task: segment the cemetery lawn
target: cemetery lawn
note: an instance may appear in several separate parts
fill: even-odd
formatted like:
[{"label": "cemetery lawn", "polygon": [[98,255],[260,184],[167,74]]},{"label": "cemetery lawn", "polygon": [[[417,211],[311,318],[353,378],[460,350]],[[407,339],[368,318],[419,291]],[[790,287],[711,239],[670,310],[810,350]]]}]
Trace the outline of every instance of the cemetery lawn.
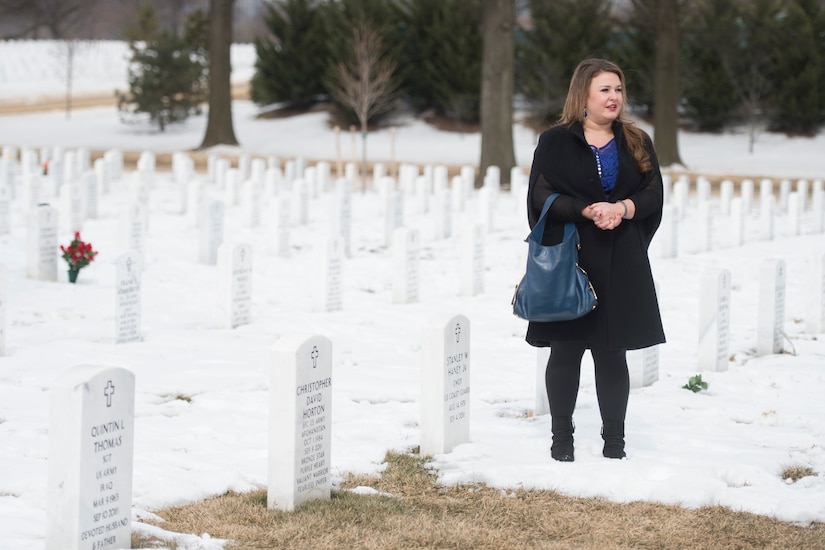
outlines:
[{"label": "cemetery lawn", "polygon": [[[467,548],[478,549],[535,548],[596,549],[611,548],[702,549],[825,548],[825,523],[800,526],[749,513],[737,512],[721,507],[689,509],[646,502],[618,504],[598,499],[570,498],[551,491],[501,490],[482,485],[439,486],[435,472],[427,469],[427,458],[414,454],[387,453],[386,468],[379,477],[348,476],[328,500],[316,500],[291,513],[266,509],[266,490],[243,494],[230,493],[198,503],[154,512],[166,521],[154,524],[169,532],[203,534],[229,540],[226,549],[326,549]],[[133,536],[132,548],[151,548],[171,542]]]}]

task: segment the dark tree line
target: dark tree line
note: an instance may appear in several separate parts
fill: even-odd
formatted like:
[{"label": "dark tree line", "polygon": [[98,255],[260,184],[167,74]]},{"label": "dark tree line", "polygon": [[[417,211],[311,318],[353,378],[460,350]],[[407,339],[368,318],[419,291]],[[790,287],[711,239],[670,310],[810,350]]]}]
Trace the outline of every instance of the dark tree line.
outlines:
[{"label": "dark tree line", "polygon": [[[690,125],[702,130],[719,131],[733,124],[764,124],[772,130],[798,134],[815,133],[825,119],[825,7],[822,0],[633,0],[620,4],[607,0],[529,0],[511,4],[518,18],[512,35],[515,46],[515,92],[530,112],[550,124],[559,113],[573,68],[585,56],[602,56],[616,61],[625,70],[634,111],[658,124]],[[323,75],[340,60],[340,35],[349,31],[354,5],[369,12],[388,43],[399,45],[392,53],[401,69],[402,89],[410,104],[421,112],[432,110],[458,121],[477,122],[480,117],[482,49],[481,0],[434,0],[356,1],[282,0],[274,3],[266,20],[268,32],[255,41],[260,56],[252,96],[261,103],[291,102],[302,106],[329,95]]]},{"label": "dark tree line", "polygon": [[[355,122],[357,110],[341,101],[334,71],[351,56],[352,30],[358,21],[367,22],[385,45],[381,56],[395,65],[394,82],[403,101],[422,115],[436,114],[464,125],[480,124],[482,129],[502,126],[501,107],[525,110],[539,126],[551,124],[558,116],[573,67],[585,56],[599,56],[614,60],[625,70],[632,111],[654,123],[656,144],[663,164],[678,162],[677,128],[689,126],[705,131],[721,131],[734,125],[746,125],[754,138],[759,128],[806,136],[818,131],[825,120],[825,2],[821,0],[646,0],[411,0],[272,0],[261,19],[263,30],[254,37],[258,59],[250,93],[258,104],[276,103],[305,108],[319,101],[335,101]],[[209,57],[210,102],[216,100],[229,118],[219,125],[231,127],[228,52],[233,30],[233,0],[0,0],[0,32],[9,37],[12,28],[21,36],[65,36],[114,5],[133,8],[143,2],[163,7],[162,26],[179,36],[194,5],[208,5],[210,40],[220,44],[221,57]],[[216,131],[217,141],[235,138]],[[484,18],[495,12],[499,23]],[[221,116],[210,103],[210,116]],[[375,109],[372,122],[382,114]],[[493,91],[494,101],[484,101]]]}]

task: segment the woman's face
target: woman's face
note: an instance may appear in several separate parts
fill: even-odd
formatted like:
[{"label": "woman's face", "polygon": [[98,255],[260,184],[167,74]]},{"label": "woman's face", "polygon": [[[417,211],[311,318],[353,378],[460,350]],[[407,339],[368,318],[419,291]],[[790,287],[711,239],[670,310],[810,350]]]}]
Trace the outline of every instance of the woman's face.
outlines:
[{"label": "woman's face", "polygon": [[623,99],[621,81],[617,74],[610,72],[600,72],[595,75],[591,81],[586,106],[587,118],[596,123],[608,123],[617,119],[621,112],[623,104]]}]

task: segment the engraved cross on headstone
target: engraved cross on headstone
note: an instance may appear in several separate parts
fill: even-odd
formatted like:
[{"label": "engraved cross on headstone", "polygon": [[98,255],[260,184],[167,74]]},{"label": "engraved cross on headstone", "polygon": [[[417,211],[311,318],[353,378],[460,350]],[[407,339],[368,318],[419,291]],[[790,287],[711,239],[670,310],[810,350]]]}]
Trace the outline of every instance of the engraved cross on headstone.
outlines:
[{"label": "engraved cross on headstone", "polygon": [[310,355],[312,359],[312,367],[315,368],[317,367],[317,359],[319,355],[319,352],[317,346],[313,346],[312,350],[310,354]]},{"label": "engraved cross on headstone", "polygon": [[131,272],[132,262],[132,258],[130,257],[128,257],[126,261],[126,265],[128,273],[129,272]]},{"label": "engraved cross on headstone", "polygon": [[107,407],[111,407],[112,403],[112,396],[115,392],[115,388],[112,381],[109,380],[104,390],[104,394],[107,400]]},{"label": "engraved cross on headstone", "polygon": [[457,323],[455,329],[456,343],[459,343],[461,330],[460,324]]}]

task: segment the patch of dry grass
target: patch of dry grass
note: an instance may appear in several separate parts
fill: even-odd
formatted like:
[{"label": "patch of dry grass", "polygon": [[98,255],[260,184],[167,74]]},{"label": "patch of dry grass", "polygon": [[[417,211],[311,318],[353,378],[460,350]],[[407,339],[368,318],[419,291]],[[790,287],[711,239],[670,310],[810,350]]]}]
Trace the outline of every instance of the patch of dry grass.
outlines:
[{"label": "patch of dry grass", "polygon": [[[735,512],[719,507],[688,509],[644,502],[618,504],[596,499],[571,498],[547,491],[503,491],[482,485],[438,486],[434,473],[426,468],[426,459],[412,454],[389,454],[385,471],[379,477],[349,476],[329,500],[312,502],[291,513],[266,509],[266,491],[241,494],[231,493],[188,506],[154,512],[165,519],[162,528],[179,533],[205,533],[234,541],[228,548],[247,550],[280,548],[321,550],[345,548],[381,549],[394,548],[551,549],[555,548],[592,549],[616,548],[667,549],[702,548],[726,549],[787,548],[825,549],[825,524],[797,526],[748,513]],[[367,485],[388,496],[355,494],[348,489]]]},{"label": "patch of dry grass", "polygon": [[817,475],[815,471],[810,466],[793,465],[785,468],[780,477],[785,480],[790,480],[795,482],[805,477]]}]

